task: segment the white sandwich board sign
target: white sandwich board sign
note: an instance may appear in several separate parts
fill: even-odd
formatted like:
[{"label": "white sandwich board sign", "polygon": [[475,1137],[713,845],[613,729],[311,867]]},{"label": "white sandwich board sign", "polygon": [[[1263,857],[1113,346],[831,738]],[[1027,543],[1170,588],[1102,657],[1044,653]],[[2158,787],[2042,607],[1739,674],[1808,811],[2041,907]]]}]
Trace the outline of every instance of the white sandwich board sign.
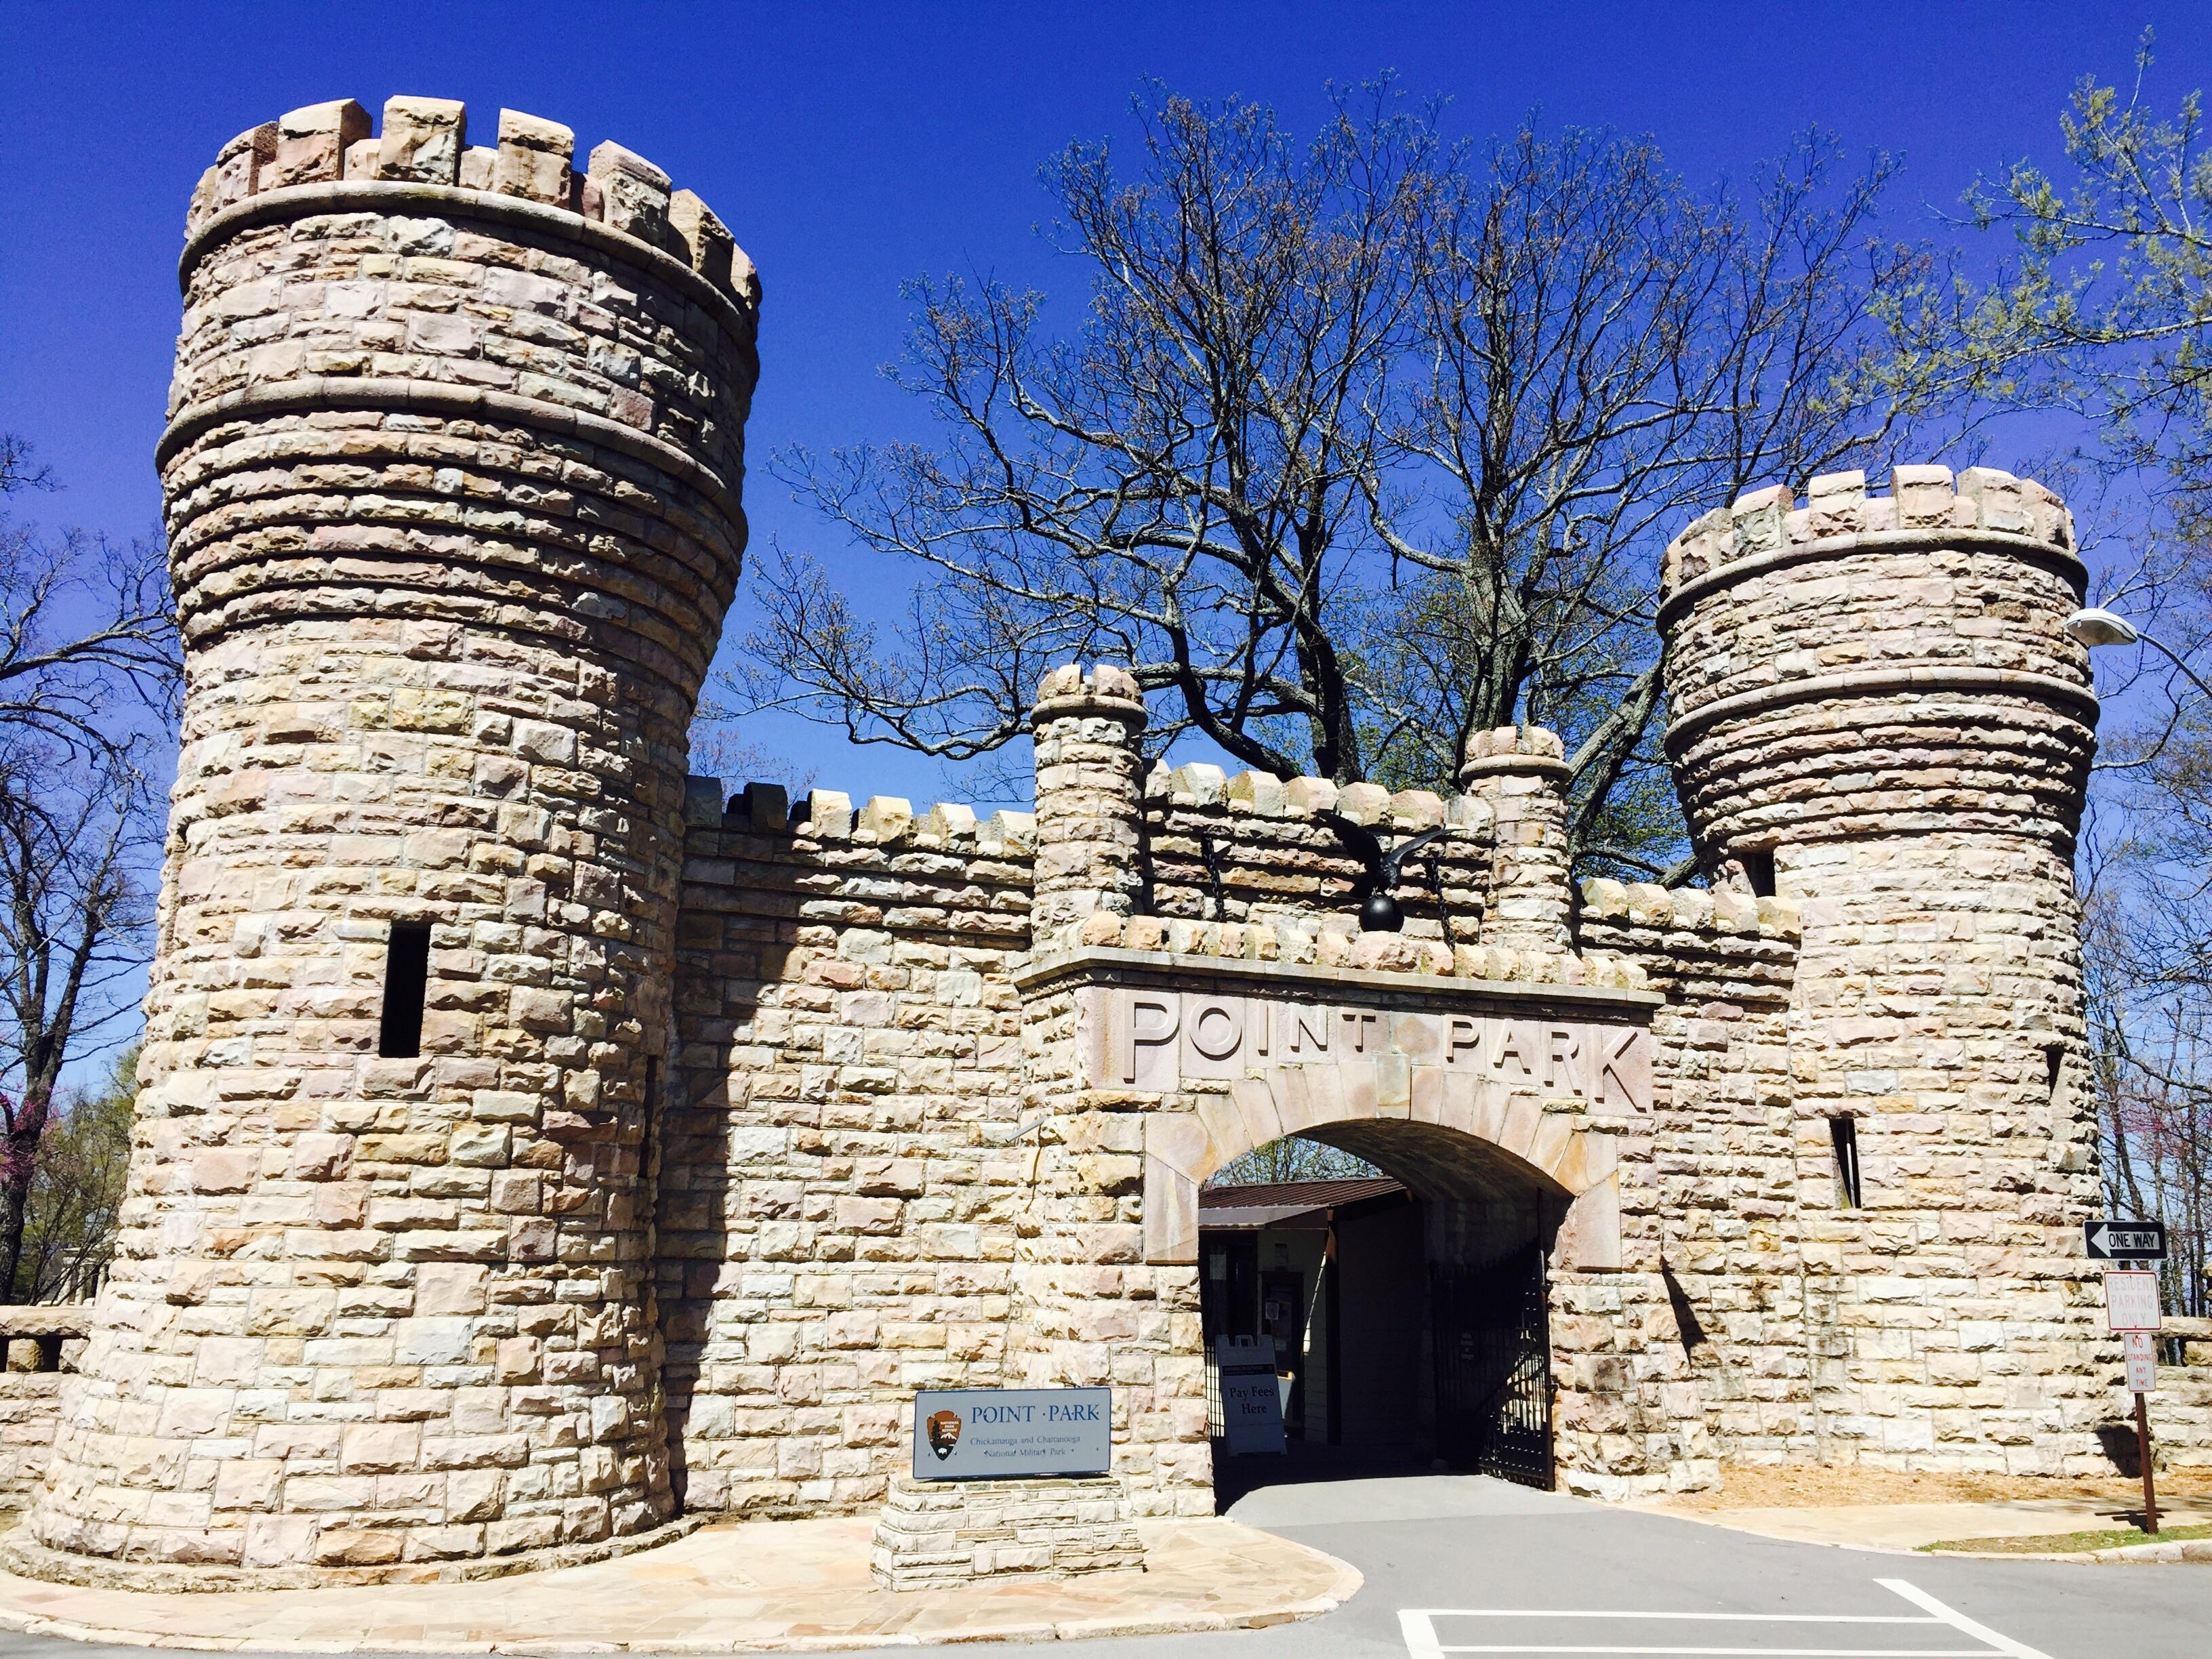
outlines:
[{"label": "white sandwich board sign", "polygon": [[1216,1339],[1217,1364],[1226,1449],[1232,1455],[1283,1453],[1285,1449],[1274,1349],[1272,1339],[1225,1336]]}]

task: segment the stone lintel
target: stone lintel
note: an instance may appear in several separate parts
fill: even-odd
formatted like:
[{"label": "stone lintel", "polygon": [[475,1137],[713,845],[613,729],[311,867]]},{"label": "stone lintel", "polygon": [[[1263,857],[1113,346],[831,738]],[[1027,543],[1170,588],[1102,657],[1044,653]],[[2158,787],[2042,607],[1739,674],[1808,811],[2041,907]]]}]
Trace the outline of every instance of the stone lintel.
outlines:
[{"label": "stone lintel", "polygon": [[1180,989],[1261,993],[1274,989],[1289,997],[1313,998],[1334,991],[1384,994],[1458,1008],[1485,1002],[1553,1007],[1568,1004],[1615,1018],[1633,1018],[1662,1005],[1664,998],[1657,992],[1565,983],[1513,981],[1188,955],[1101,946],[1060,952],[1034,960],[1011,974],[1017,989],[1028,997],[1062,983],[1166,985]]}]

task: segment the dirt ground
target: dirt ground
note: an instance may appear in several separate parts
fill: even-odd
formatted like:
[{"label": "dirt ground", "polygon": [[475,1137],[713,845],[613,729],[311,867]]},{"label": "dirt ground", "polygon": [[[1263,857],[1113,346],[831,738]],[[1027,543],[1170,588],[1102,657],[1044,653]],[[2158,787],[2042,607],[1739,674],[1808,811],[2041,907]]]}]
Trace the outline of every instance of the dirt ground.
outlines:
[{"label": "dirt ground", "polygon": [[[1904,1472],[1854,1468],[1725,1465],[1717,1491],[1679,1494],[1671,1503],[1687,1509],[1819,1508],[1852,1504],[1978,1502],[2044,1498],[2141,1501],[2141,1483],[2135,1477],[2063,1478]],[[2154,1481],[2161,1498],[2212,1499],[2212,1467],[2157,1471]]]}]

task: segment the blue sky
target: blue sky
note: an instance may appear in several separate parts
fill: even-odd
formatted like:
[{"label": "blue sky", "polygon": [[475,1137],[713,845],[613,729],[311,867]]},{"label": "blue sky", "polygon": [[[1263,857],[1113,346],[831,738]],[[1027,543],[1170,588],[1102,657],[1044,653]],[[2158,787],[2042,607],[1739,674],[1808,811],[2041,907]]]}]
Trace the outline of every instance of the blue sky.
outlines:
[{"label": "blue sky", "polygon": [[[395,92],[464,98],[488,135],[503,104],[575,127],[581,149],[610,137],[653,159],[718,209],[763,270],[767,294],[748,500],[757,542],[773,535],[838,562],[842,549],[765,472],[767,454],[795,441],[821,447],[917,430],[908,401],[878,376],[904,327],[899,283],[919,272],[969,269],[1073,293],[1082,278],[1041,251],[1031,228],[1048,210],[1035,169],[1068,139],[1126,136],[1130,93],[1147,76],[1200,98],[1237,94],[1273,101],[1296,128],[1312,125],[1326,85],[1395,69],[1412,93],[1448,94],[1457,130],[1487,135],[1539,108],[1547,121],[1649,131],[1692,179],[1745,172],[1809,123],[1833,130],[1853,151],[1901,150],[1908,163],[1893,229],[1925,234],[1975,174],[2023,154],[2058,160],[2057,114],[2078,76],[2127,78],[2141,28],[2156,27],[2160,58],[2150,101],[2166,110],[2212,75],[2212,5],[2162,3],[1753,5],[100,5],[0,3],[0,143],[9,191],[0,227],[0,426],[32,439],[69,488],[33,505],[42,516],[129,535],[153,523],[159,497],[149,457],[161,424],[178,308],[173,266],[191,185],[230,135],[298,105],[349,95],[374,108]],[[933,763],[787,723],[755,734],[853,794],[959,795]]]}]

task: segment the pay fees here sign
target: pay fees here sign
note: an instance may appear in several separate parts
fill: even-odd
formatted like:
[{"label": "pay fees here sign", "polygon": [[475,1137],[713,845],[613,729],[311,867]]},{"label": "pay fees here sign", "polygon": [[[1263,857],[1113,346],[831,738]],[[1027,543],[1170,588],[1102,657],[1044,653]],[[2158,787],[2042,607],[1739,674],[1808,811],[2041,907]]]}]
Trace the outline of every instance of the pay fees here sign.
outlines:
[{"label": "pay fees here sign", "polygon": [[1285,1448],[1273,1343],[1258,1338],[1226,1336],[1217,1339],[1217,1370],[1227,1450],[1232,1455],[1283,1453]]},{"label": "pay fees here sign", "polygon": [[1112,1392],[1108,1387],[1046,1389],[924,1390],[915,1395],[913,1450],[913,1476],[921,1481],[1101,1474],[1109,1471]]}]

